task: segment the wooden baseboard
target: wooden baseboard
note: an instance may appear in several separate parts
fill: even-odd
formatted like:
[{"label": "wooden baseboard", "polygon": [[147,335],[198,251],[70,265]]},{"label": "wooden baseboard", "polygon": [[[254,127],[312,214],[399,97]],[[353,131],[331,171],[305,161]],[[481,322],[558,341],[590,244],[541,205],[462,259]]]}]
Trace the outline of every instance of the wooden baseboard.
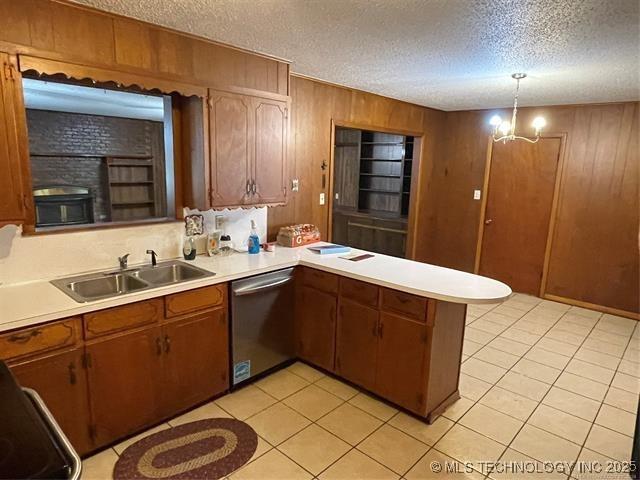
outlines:
[{"label": "wooden baseboard", "polygon": [[551,294],[545,293],[543,296],[544,299],[565,303],[571,305],[590,309],[598,311],[628,318],[638,321],[640,321],[640,313],[632,312],[618,309],[601,305],[594,304]]}]

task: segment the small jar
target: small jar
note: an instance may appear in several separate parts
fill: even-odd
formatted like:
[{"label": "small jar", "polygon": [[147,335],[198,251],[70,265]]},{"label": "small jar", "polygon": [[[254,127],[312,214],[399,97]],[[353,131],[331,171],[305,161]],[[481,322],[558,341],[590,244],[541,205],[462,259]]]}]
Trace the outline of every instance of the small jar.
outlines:
[{"label": "small jar", "polygon": [[218,251],[220,256],[228,256],[234,253],[234,245],[229,235],[222,235],[220,238]]},{"label": "small jar", "polygon": [[207,254],[210,256],[218,255],[219,251],[221,236],[221,231],[214,231],[214,232],[207,234]]}]

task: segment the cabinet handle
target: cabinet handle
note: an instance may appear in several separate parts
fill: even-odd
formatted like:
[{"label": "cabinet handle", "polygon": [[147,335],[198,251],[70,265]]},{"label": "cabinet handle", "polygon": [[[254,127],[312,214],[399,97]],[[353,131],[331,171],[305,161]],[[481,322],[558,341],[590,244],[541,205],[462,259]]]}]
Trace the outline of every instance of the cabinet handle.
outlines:
[{"label": "cabinet handle", "polygon": [[159,357],[162,353],[162,341],[159,337],[157,338],[156,339],[156,352]]},{"label": "cabinet handle", "polygon": [[246,182],[246,193],[247,195],[251,194],[251,182],[252,181],[248,180]]},{"label": "cabinet handle", "polygon": [[378,336],[381,338],[383,338],[384,328],[384,324],[382,323],[379,324],[378,332]]},{"label": "cabinet handle", "polygon": [[255,181],[252,181],[251,193],[254,195],[256,194],[257,190],[257,186]]},{"label": "cabinet handle", "polygon": [[377,324],[374,324],[372,331],[372,336],[377,337],[378,335],[378,330],[379,328]]},{"label": "cabinet handle", "polygon": [[165,335],[164,339],[164,343],[165,347],[164,348],[165,353],[169,353],[170,349],[170,343],[171,345],[170,337],[167,335]]},{"label": "cabinet handle", "polygon": [[77,379],[75,369],[75,365],[73,362],[68,365],[69,381],[70,385],[74,385],[77,383]]},{"label": "cabinet handle", "polygon": [[33,330],[29,332],[18,334],[11,335],[8,339],[9,342],[14,343],[19,343],[23,344],[29,342],[30,339],[35,337],[41,334],[41,330]]}]

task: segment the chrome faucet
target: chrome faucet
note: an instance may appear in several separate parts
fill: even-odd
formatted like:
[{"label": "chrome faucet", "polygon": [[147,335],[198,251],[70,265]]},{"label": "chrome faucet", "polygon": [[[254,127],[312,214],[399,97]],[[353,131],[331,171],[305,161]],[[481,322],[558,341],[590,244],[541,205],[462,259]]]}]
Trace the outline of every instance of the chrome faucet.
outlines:
[{"label": "chrome faucet", "polygon": [[150,249],[145,251],[147,252],[146,253],[151,255],[151,263],[154,268],[157,264],[157,260],[156,259],[157,255],[155,251]]},{"label": "chrome faucet", "polygon": [[123,270],[127,269],[128,263],[128,258],[130,254],[128,253],[119,258],[118,256],[119,266],[120,264],[120,269]]}]

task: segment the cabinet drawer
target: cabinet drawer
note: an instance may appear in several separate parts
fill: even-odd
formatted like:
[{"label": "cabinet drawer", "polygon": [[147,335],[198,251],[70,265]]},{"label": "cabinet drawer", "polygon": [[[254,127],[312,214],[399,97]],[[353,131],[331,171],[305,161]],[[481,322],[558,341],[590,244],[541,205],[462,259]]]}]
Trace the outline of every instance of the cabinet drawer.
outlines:
[{"label": "cabinet drawer", "polygon": [[162,316],[163,310],[163,303],[162,298],[157,298],[151,300],[133,303],[86,314],[84,316],[84,328],[85,338],[89,339],[132,328],[152,323],[158,322]]},{"label": "cabinet drawer", "polygon": [[338,276],[333,274],[310,268],[304,268],[303,273],[303,284],[310,287],[329,293],[337,294],[338,289]]},{"label": "cabinet drawer", "polygon": [[362,304],[376,307],[378,305],[379,287],[375,285],[364,282],[343,277],[340,277],[340,296],[343,297],[348,298]]},{"label": "cabinet drawer", "polygon": [[74,317],[65,320],[7,333],[0,336],[0,359],[5,360],[9,360],[50,351],[75,345],[79,337],[79,317]]},{"label": "cabinet drawer", "polygon": [[427,299],[425,298],[391,289],[383,288],[382,291],[382,309],[385,310],[398,312],[423,322],[426,322]]},{"label": "cabinet drawer", "polygon": [[184,314],[223,305],[225,302],[227,284],[220,284],[174,294],[165,297],[165,314],[167,318],[175,317]]}]

